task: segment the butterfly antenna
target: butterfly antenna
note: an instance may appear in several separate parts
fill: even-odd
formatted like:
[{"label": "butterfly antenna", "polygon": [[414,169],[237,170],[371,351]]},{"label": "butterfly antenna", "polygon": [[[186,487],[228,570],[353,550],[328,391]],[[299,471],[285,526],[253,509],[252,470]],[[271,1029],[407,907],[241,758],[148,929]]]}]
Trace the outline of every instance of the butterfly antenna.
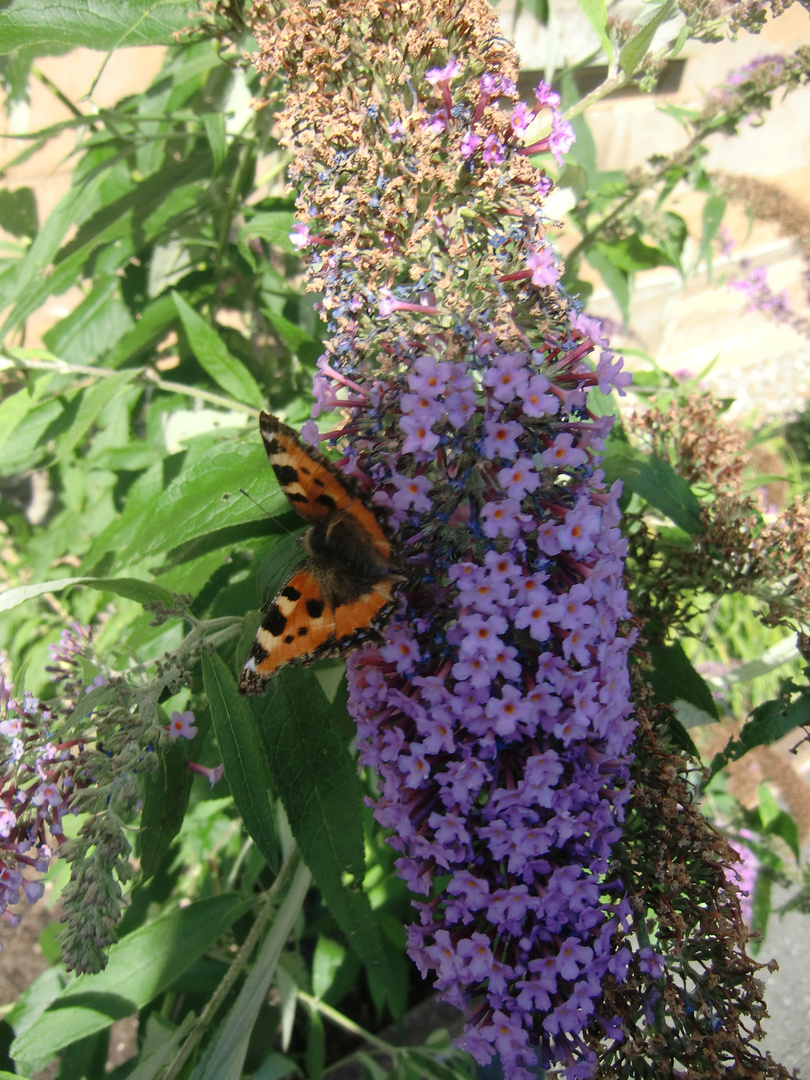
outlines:
[{"label": "butterfly antenna", "polygon": [[[244,489],[240,487],[238,490],[243,496],[247,498],[258,507],[269,520],[272,516],[266,508]],[[292,536],[294,531],[284,526],[276,517],[275,521],[277,526],[283,531]]]},{"label": "butterfly antenna", "polygon": [[238,490],[243,496],[247,498],[252,502],[260,509],[269,517],[270,516],[265,507],[260,503],[251,495],[243,488],[240,487]]}]

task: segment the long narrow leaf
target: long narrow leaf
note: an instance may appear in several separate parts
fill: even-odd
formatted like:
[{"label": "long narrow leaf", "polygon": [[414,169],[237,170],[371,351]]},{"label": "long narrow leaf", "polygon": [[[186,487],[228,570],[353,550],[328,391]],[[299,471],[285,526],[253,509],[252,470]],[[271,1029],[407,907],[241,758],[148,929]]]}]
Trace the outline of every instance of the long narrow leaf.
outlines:
[{"label": "long narrow leaf", "polygon": [[260,1010],[263,1006],[280,957],[300,911],[311,880],[310,871],[302,864],[296,872],[258,956],[233,1008],[217,1033],[209,1050],[193,1075],[193,1080],[239,1080],[253,1027]]},{"label": "long narrow leaf", "polygon": [[235,682],[228,668],[218,655],[210,657],[204,656],[202,661],[204,684],[216,736],[234,801],[248,831],[273,872],[277,872],[279,860],[279,847],[275,831],[271,784],[271,780],[255,718],[245,699],[239,696]]},{"label": "long narrow leaf", "polygon": [[250,373],[243,364],[229,353],[224,343],[215,330],[191,308],[179,293],[173,293],[175,304],[193,352],[206,372],[220,387],[237,400],[261,409],[265,402],[261,391]]},{"label": "long narrow leaf", "polygon": [[111,948],[106,970],[94,976],[81,976],[72,982],[30,1028],[12,1044],[12,1056],[19,1061],[49,1060],[71,1043],[110,1026],[114,1021],[133,1014],[174,982],[194,961],[213,945],[222,933],[249,908],[250,903],[231,894],[205,900],[172,912],[136,931]]},{"label": "long narrow leaf", "polygon": [[175,595],[163,588],[150,582],[132,578],[112,578],[72,577],[19,586],[0,594],[0,612],[8,611],[31,599],[47,593],[58,592],[70,587],[81,585],[133,599],[144,605],[155,602],[168,606],[175,604]]},{"label": "long narrow leaf", "polygon": [[346,886],[344,876],[349,873],[359,883],[365,871],[362,823],[362,800],[354,766],[338,727],[334,711],[313,675],[305,670],[286,668],[274,679],[263,709],[265,740],[275,790],[279,792],[295,837],[329,908],[355,952],[367,967],[372,981],[389,1000],[395,992],[391,970],[385,959],[385,946],[366,894],[357,886]]}]

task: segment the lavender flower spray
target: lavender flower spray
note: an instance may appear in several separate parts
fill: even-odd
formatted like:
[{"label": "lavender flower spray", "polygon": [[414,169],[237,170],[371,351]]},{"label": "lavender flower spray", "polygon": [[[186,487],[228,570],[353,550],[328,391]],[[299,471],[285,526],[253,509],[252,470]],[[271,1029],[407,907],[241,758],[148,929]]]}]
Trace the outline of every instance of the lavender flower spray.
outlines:
[{"label": "lavender flower spray", "polygon": [[621,833],[634,728],[627,666],[633,635],[621,629],[628,615],[622,578],[625,543],[618,528],[618,484],[608,491],[598,464],[611,421],[589,410],[589,391],[621,389],[627,380],[593,322],[560,287],[561,266],[551,246],[544,202],[552,184],[528,157],[547,150],[558,159],[574,138],[553,91],[541,83],[528,106],[517,98],[517,58],[486,3],[363,2],[255,4],[253,20],[263,72],[287,71],[290,92],[280,122],[295,156],[291,174],[300,194],[294,235],[331,336],[315,379],[315,415],[334,414],[327,434],[370,479],[402,543],[407,584],[384,645],[356,652],[349,659],[350,710],[357,722],[361,764],[378,775],[377,821],[391,830],[400,873],[420,899],[409,935],[410,956],[467,1018],[463,1045],[483,1064],[497,1051],[509,1078],[527,1080],[541,1067],[565,1066],[570,1077],[591,1075],[596,1059],[581,1033],[597,1024],[609,1038],[621,1034],[615,1017],[600,1013],[602,979],[623,980],[631,954],[612,943],[617,927],[631,918],[627,897],[610,875],[610,849]]}]

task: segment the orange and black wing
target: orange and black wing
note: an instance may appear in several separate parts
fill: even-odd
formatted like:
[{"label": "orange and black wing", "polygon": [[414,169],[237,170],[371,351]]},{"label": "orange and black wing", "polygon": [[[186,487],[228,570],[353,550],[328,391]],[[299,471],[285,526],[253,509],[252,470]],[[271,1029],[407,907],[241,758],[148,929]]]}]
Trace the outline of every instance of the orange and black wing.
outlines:
[{"label": "orange and black wing", "polygon": [[301,517],[313,526],[328,518],[337,519],[348,515],[352,518],[382,562],[389,565],[396,560],[393,540],[384,521],[384,512],[371,504],[366,493],[355,479],[341,474],[330,460],[313,447],[304,445],[295,431],[270,414],[261,413],[260,428],[269,461],[280,485],[290,503]]},{"label": "orange and black wing", "polygon": [[404,578],[397,573],[398,547],[388,526],[384,509],[375,507],[358,481],[340,473],[328,458],[302,443],[296,433],[270,414],[261,413],[260,426],[270,463],[289,502],[310,526],[303,540],[309,554],[270,606],[243,667],[239,688],[243,694],[261,694],[268,679],[283,665],[293,663],[308,664],[320,658],[339,653],[371,639],[380,639],[380,629],[393,613],[397,595]]},{"label": "orange and black wing", "polygon": [[262,694],[266,682],[285,664],[296,663],[305,665],[325,657],[338,654],[367,640],[379,639],[379,627],[392,615],[400,580],[393,574],[361,589],[353,578],[319,566],[316,560],[307,559],[272,603],[259,629],[241,674],[239,689],[242,694]]}]

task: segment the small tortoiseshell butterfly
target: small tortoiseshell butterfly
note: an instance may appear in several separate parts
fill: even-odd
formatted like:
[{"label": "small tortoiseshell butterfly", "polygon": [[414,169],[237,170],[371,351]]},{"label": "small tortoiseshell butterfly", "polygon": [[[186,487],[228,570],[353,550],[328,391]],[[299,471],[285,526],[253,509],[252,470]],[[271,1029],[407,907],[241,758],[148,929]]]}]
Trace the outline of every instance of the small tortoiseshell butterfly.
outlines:
[{"label": "small tortoiseshell butterfly", "polygon": [[393,614],[397,593],[404,578],[398,574],[399,549],[383,508],[374,505],[358,480],[339,472],[331,461],[315,449],[302,443],[295,432],[272,415],[261,413],[260,428],[270,464],[289,503],[310,526],[302,539],[307,556],[269,607],[242,670],[239,686],[241,694],[260,694],[278,669],[288,663],[308,664],[320,658],[336,655],[368,640],[381,640],[380,630]]}]

